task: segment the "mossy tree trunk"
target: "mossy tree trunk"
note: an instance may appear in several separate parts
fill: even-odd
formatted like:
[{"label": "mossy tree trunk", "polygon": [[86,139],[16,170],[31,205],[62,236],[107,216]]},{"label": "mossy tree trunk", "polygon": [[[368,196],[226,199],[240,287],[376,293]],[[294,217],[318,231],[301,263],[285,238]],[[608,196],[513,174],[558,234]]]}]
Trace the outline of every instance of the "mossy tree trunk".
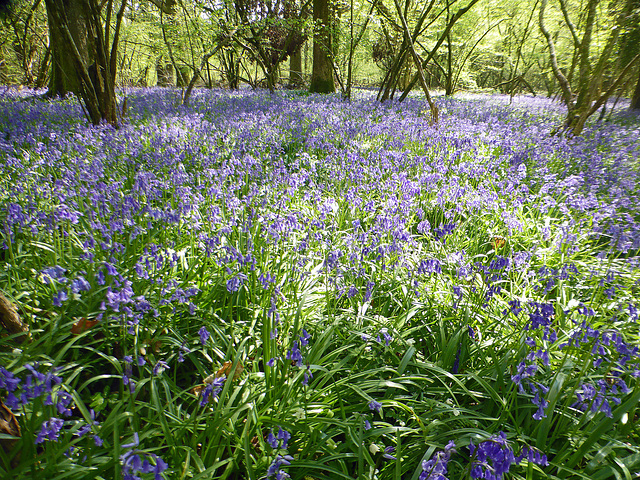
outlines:
[{"label": "mossy tree trunk", "polygon": [[290,56],[289,69],[289,83],[294,86],[298,86],[303,84],[302,59],[302,45]]},{"label": "mossy tree trunk", "polygon": [[[118,115],[115,88],[119,36],[127,0],[122,0],[118,10],[114,12],[114,1],[110,0],[99,4],[97,0],[46,0],[46,5],[50,31],[58,37],[57,43],[51,45],[55,69],[56,59],[65,56],[70,58],[73,69],[66,64],[61,78],[54,73],[53,87],[62,79],[67,93],[72,91],[80,96],[87,115],[92,124],[97,125],[105,121],[114,126],[118,127]],[[80,33],[72,33],[75,28],[84,30]]]},{"label": "mossy tree trunk", "polygon": [[330,12],[328,0],[313,0],[314,39],[313,46],[313,62],[310,92],[315,93],[331,93],[335,92],[335,85],[333,75],[333,70],[330,56],[332,51],[332,39],[330,25]]},{"label": "mossy tree trunk", "polygon": [[545,24],[545,12],[548,0],[541,0],[539,16],[539,28],[547,42],[551,67],[560,87],[563,101],[567,109],[567,115],[563,125],[554,130],[553,134],[565,132],[570,136],[580,136],[588,118],[598,110],[617,89],[624,85],[624,80],[631,71],[634,64],[640,59],[640,54],[633,57],[619,72],[609,84],[608,88],[603,89],[603,80],[609,61],[615,50],[620,33],[632,11],[635,0],[628,0],[624,3],[617,3],[615,27],[611,29],[606,43],[595,63],[592,63],[590,49],[592,41],[592,33],[596,18],[596,9],[600,0],[588,0],[582,13],[584,20],[582,39],[570,18],[564,1],[560,2],[566,26],[572,35],[576,49],[576,58],[578,69],[578,78],[572,81],[572,76],[566,77],[558,64],[555,48],[555,41]]},{"label": "mossy tree trunk", "polygon": [[630,105],[630,109],[640,111],[640,68],[639,70],[638,80],[632,98],[632,100]]},{"label": "mossy tree trunk", "polygon": [[52,97],[59,96],[64,96],[69,93],[80,94],[82,89],[80,77],[76,71],[76,60],[69,50],[69,44],[61,27],[54,16],[55,8],[60,8],[65,13],[63,17],[76,47],[82,63],[85,70],[94,61],[89,58],[87,22],[85,15],[84,0],[46,0],[52,63],[52,68],[48,86],[48,96]]}]

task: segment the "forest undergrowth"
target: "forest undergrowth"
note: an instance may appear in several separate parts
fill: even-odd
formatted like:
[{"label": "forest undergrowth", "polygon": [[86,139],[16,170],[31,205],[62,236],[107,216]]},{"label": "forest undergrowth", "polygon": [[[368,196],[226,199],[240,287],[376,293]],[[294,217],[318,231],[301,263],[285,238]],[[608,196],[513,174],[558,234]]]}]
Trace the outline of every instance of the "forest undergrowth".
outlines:
[{"label": "forest undergrowth", "polygon": [[0,289],[15,305],[30,332],[0,337],[0,478],[333,479],[634,479],[640,469],[638,300],[640,288],[640,118],[618,113],[605,122],[592,121],[579,139],[549,135],[562,120],[563,107],[543,98],[481,96],[435,99],[441,110],[441,123],[431,126],[428,106],[419,98],[381,104],[364,94],[352,101],[297,92],[196,91],[188,108],[179,106],[179,91],[143,88],[128,92],[128,112],[121,128],[89,127],[76,100],[37,101],[25,91],[0,97]]}]

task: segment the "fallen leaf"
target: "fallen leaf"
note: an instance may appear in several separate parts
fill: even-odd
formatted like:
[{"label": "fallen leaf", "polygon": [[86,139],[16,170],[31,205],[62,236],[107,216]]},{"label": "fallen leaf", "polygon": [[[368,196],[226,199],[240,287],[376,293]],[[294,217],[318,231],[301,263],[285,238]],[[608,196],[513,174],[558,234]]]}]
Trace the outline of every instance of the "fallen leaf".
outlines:
[{"label": "fallen leaf", "polygon": [[96,320],[89,320],[84,317],[74,323],[71,329],[71,334],[78,335],[90,329],[95,326],[99,322]]},{"label": "fallen leaf", "polygon": [[505,246],[506,244],[506,239],[501,237],[494,237],[492,240],[492,245],[494,249],[499,249]]},{"label": "fallen leaf", "polygon": [[[225,374],[227,378],[231,377],[231,370],[233,365],[233,361],[228,361],[223,364],[223,366],[216,372],[215,376],[219,378]],[[233,380],[237,380],[240,376],[244,369],[244,368],[239,361],[233,374]]]},{"label": "fallen leaf", "polygon": [[[11,410],[3,404],[3,403],[0,399],[0,433],[16,437],[21,437],[21,432],[19,424],[15,416]],[[17,439],[10,439],[2,438],[0,441],[0,445],[6,454],[10,453],[14,445],[17,441]],[[12,465],[17,463],[19,460],[19,452],[12,461]]]},{"label": "fallen leaf", "polygon": [[261,453],[260,442],[258,437],[256,436],[254,436],[250,441],[251,444],[255,451],[259,454]]}]

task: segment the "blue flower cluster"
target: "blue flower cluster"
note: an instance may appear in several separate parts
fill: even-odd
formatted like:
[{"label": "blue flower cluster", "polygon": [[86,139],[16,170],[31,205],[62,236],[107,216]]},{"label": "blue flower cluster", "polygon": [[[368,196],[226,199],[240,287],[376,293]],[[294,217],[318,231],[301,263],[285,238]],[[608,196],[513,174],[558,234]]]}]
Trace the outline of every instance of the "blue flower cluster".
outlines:
[{"label": "blue flower cluster", "polygon": [[447,480],[448,463],[452,454],[456,453],[454,441],[450,441],[445,447],[445,449],[436,453],[430,460],[424,460],[422,463],[422,471],[419,477],[419,480]]},{"label": "blue flower cluster", "polygon": [[[304,367],[304,358],[300,349],[300,346],[304,348],[308,346],[311,335],[303,327],[302,333],[298,338],[298,340],[294,340],[291,348],[286,355],[286,359],[291,361],[295,365],[300,368]],[[307,366],[303,378],[302,384],[306,386],[313,377],[310,366]],[[269,362],[269,366],[273,366],[275,363],[275,359],[271,359]]]},{"label": "blue flower cluster", "polygon": [[[39,364],[24,364],[25,370],[29,372],[24,379],[24,382],[18,377],[4,367],[0,367],[0,389],[7,390],[7,395],[4,402],[10,409],[17,409],[28,404],[36,399],[46,395],[45,404],[52,405],[55,403],[60,413],[70,415],[70,411],[68,407],[72,398],[65,392],[60,392],[54,395],[54,388],[62,383],[62,378],[53,373],[59,369],[52,369],[46,373],[42,373],[38,370]],[[55,395],[58,400],[53,400]]]},{"label": "blue flower cluster", "polygon": [[560,348],[578,348],[587,347],[590,351],[593,368],[603,377],[583,383],[576,393],[577,401],[572,405],[582,411],[602,412],[608,417],[612,417],[612,404],[620,404],[622,397],[630,392],[627,382],[629,378],[640,378],[640,347],[627,342],[623,333],[614,329],[602,330],[594,328],[586,319],[592,314],[586,307],[580,307],[579,312],[586,317],[576,327],[570,336],[568,342],[562,344]]},{"label": "blue flower cluster", "polygon": [[201,393],[201,398],[200,405],[205,406],[209,402],[213,402],[218,396],[223,387],[227,376],[223,375],[215,378],[210,382],[206,382],[206,385],[204,389]]},{"label": "blue flower cluster", "polygon": [[472,479],[502,480],[503,476],[508,473],[512,465],[521,463],[525,459],[530,462],[543,466],[548,464],[547,457],[536,449],[526,446],[522,450],[520,455],[516,458],[504,432],[500,432],[477,445],[470,442],[469,449],[471,457],[471,469],[470,474]]},{"label": "blue flower cluster", "polygon": [[[532,334],[525,339],[525,344],[530,348],[526,356],[516,367],[516,372],[511,376],[511,380],[517,385],[520,393],[524,394],[528,393],[532,395],[532,403],[538,407],[533,415],[533,419],[540,420],[546,417],[545,409],[549,405],[545,397],[549,390],[547,386],[534,379],[540,370],[540,364],[545,367],[550,366],[549,346],[557,341],[557,333],[550,327],[555,311],[553,305],[534,302],[530,302],[529,321],[524,330]],[[539,346],[536,339],[533,335],[536,331],[541,332],[543,345]],[[521,312],[520,304],[513,303],[511,311]]]},{"label": "blue flower cluster", "polygon": [[[291,455],[285,454],[283,455],[277,454],[267,471],[267,478],[275,477],[275,480],[282,480],[291,477],[288,473],[281,468],[284,467],[289,466],[294,459]],[[277,435],[274,435],[273,430],[267,435],[267,442],[275,452],[280,449],[285,450],[288,448],[288,442],[291,438],[291,434],[279,426]]]},{"label": "blue flower cluster", "polygon": [[133,438],[133,442],[127,444],[123,444],[122,448],[127,450],[120,458],[122,469],[122,473],[124,480],[141,480],[140,473],[154,473],[154,480],[162,480],[162,473],[168,468],[168,464],[159,456],[155,454],[144,452],[136,448],[140,445],[138,433],[134,431]]}]

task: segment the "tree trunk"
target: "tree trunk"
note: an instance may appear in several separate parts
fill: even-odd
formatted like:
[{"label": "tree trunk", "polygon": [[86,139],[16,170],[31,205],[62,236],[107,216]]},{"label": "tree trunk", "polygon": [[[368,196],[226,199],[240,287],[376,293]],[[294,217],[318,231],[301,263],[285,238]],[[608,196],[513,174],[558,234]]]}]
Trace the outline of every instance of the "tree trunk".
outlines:
[{"label": "tree trunk", "polygon": [[331,93],[335,92],[335,86],[332,65],[330,56],[332,51],[331,33],[329,22],[329,13],[330,15],[328,0],[313,0],[314,39],[313,46],[313,65],[310,92],[315,93]]},{"label": "tree trunk", "polygon": [[[476,4],[480,0],[470,0],[466,6],[461,8],[454,14],[436,43],[422,63],[422,68],[426,68],[428,64],[435,55],[439,47],[444,41],[452,28],[457,21]],[[419,75],[417,72],[411,81],[404,91],[399,100],[401,103],[406,98],[419,79]],[[417,35],[413,37],[417,38]]]},{"label": "tree trunk", "polygon": [[28,326],[22,322],[14,306],[4,295],[0,290],[0,324],[11,334],[17,334],[16,339],[21,342],[25,339],[25,336],[28,332]]},{"label": "tree trunk", "polygon": [[176,84],[174,72],[172,64],[170,62],[166,62],[161,58],[159,58],[156,63],[157,85],[161,87],[172,87]]},{"label": "tree trunk", "polygon": [[405,17],[398,0],[394,0],[394,2],[404,30],[404,34],[414,61],[417,71],[418,77],[431,111],[433,124],[437,124],[439,117],[439,110],[431,98],[425,78],[420,59],[415,49],[412,39],[412,35]]},{"label": "tree trunk", "polygon": [[303,84],[302,65],[302,46],[294,52],[290,57],[289,70],[289,83],[294,86],[298,86]]},{"label": "tree trunk", "polygon": [[[52,8],[55,8],[53,0],[46,0],[50,45],[52,57],[52,69],[48,87],[48,95],[52,97],[57,96],[64,96],[69,93],[81,94],[81,80],[76,71],[76,61],[69,51],[68,44],[58,22],[52,17]],[[86,69],[93,62],[89,60],[87,22],[84,11],[84,0],[60,0],[61,6],[64,11],[69,30]]]},{"label": "tree trunk", "polygon": [[[104,121],[116,127],[118,126],[118,115],[115,88],[119,36],[127,0],[122,0],[117,13],[113,9],[113,1],[100,5],[97,0],[46,0],[46,7],[51,29],[54,35],[59,34],[57,42],[52,44],[52,54],[54,59],[66,55],[72,59],[73,71],[63,71],[61,76],[52,75],[53,94],[71,92],[70,84],[78,88],[77,94],[81,97],[85,112],[92,124],[97,125]],[[84,26],[83,34],[76,38],[72,30],[79,27],[81,21]],[[64,91],[55,90],[58,86],[62,78]],[[87,66],[89,54],[82,50],[88,51],[93,61]],[[116,13],[114,26],[111,20],[114,13]]]},{"label": "tree trunk", "polygon": [[[451,40],[451,35],[449,31],[446,38],[447,44],[447,66],[445,84],[445,96],[453,96],[453,71],[452,64],[453,56]],[[450,5],[448,1],[446,6],[447,12],[446,24],[448,24],[450,20]]]},{"label": "tree trunk", "polygon": [[640,111],[640,69],[638,79],[633,96],[631,101],[630,108],[632,110],[636,110]]}]

